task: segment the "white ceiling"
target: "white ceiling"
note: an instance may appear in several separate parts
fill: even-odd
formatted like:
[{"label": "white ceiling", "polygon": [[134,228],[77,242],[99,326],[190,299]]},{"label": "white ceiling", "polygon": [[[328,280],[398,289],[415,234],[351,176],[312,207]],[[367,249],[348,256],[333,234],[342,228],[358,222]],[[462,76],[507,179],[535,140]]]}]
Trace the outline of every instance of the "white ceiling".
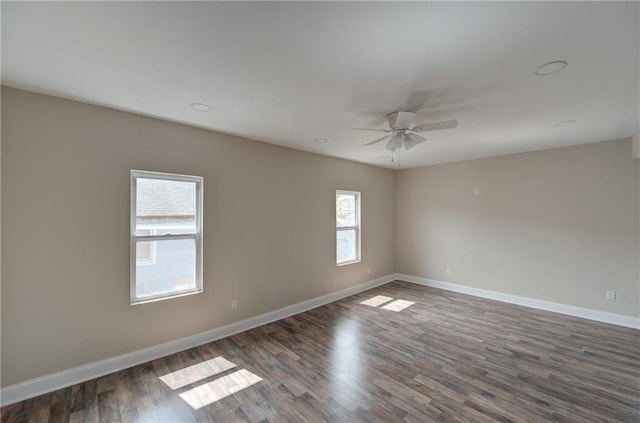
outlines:
[{"label": "white ceiling", "polygon": [[[40,2],[2,2],[2,84],[148,115],[280,145],[382,166],[402,168],[628,137],[635,133],[639,118],[639,4],[635,2],[511,2],[345,3],[323,2],[134,2]],[[427,133],[429,140],[410,151],[402,151],[392,164],[383,142],[370,147],[363,144],[381,135],[350,128],[368,126],[385,127],[381,119],[386,113],[420,107],[416,124],[457,118],[459,128]],[[551,75],[535,76],[537,66],[553,60],[567,60],[567,69]],[[207,103],[213,109],[205,113],[192,110],[190,103]],[[558,128],[554,123],[575,119],[576,124]],[[325,145],[313,142],[316,137],[329,139]]]}]

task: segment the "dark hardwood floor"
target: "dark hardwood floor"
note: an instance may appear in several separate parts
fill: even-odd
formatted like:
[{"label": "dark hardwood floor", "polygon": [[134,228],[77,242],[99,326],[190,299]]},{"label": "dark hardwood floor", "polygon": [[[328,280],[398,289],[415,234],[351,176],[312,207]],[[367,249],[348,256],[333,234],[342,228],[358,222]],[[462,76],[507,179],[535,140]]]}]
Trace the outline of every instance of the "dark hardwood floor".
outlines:
[{"label": "dark hardwood floor", "polygon": [[[1,409],[3,422],[201,422],[210,421],[291,422],[428,421],[460,422],[512,421],[517,422],[640,422],[640,331],[501,303],[402,282],[394,282],[292,317],[230,337]],[[416,303],[398,311],[384,309],[392,300],[375,307],[360,303],[378,295]],[[397,310],[407,303],[395,303]]]}]

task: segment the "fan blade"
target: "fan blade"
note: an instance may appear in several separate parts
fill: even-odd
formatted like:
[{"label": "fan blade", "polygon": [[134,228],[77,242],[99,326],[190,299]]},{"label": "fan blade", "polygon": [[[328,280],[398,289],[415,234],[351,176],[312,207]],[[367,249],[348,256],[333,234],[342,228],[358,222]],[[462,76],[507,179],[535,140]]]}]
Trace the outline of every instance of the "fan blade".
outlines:
[{"label": "fan blade", "polygon": [[379,112],[360,112],[357,116],[362,116],[367,118],[367,122],[366,127],[371,128],[378,128],[387,126],[388,122],[386,115],[389,113]]},{"label": "fan blade", "polygon": [[406,150],[410,150],[411,149],[417,145],[427,140],[427,139],[419,135],[415,134],[407,134],[405,139],[404,141],[404,145]]},{"label": "fan blade", "polygon": [[357,130],[374,131],[383,132],[387,132],[385,133],[391,132],[391,129],[386,130],[382,129],[366,128],[353,128],[351,129]]},{"label": "fan blade", "polygon": [[456,128],[458,125],[458,120],[448,120],[450,121],[445,121],[432,123],[421,125],[415,127],[410,131],[417,132],[421,132],[437,130]]},{"label": "fan blade", "polygon": [[412,124],[415,117],[415,113],[411,112],[403,111],[399,111],[391,113],[387,116],[390,128],[397,128],[406,129]]},{"label": "fan blade", "polygon": [[364,145],[371,145],[379,142],[391,137],[391,135],[386,135],[382,137],[370,142],[369,142]]},{"label": "fan blade", "polygon": [[402,147],[403,143],[403,134],[401,133],[395,132],[387,144],[385,148],[390,151],[394,151]]},{"label": "fan blade", "polygon": [[429,91],[416,91],[411,93],[406,103],[403,108],[403,109],[414,113],[422,109],[427,102],[429,97],[430,93]]}]

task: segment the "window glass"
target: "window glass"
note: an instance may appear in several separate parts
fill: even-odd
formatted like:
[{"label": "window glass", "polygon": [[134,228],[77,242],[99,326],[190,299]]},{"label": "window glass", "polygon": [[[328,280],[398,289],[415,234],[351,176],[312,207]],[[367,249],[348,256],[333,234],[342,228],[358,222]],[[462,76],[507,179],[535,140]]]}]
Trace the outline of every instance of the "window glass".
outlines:
[{"label": "window glass", "polygon": [[168,240],[146,241],[138,241],[138,248],[151,249],[155,250],[155,261],[151,264],[136,257],[136,297],[141,298],[196,289],[196,262],[195,257],[196,251],[194,239]]},{"label": "window glass", "polygon": [[352,229],[337,231],[337,262],[343,262],[352,261],[356,260],[356,231]]},{"label": "window glass", "polygon": [[180,233],[196,233],[195,219],[196,199],[196,183],[185,181],[138,177],[136,185],[136,235],[144,235],[149,228],[153,228],[156,234],[165,234],[179,228]]},{"label": "window glass", "polygon": [[337,194],[336,199],[336,221],[337,227],[351,227],[356,226],[355,204],[356,198],[354,195],[348,194]]}]

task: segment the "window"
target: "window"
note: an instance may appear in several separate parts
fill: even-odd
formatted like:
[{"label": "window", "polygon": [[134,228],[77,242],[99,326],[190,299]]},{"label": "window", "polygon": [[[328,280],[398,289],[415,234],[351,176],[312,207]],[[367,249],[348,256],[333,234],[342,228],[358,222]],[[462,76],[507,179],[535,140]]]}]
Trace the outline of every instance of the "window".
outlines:
[{"label": "window", "polygon": [[360,192],[338,190],[336,193],[336,261],[337,265],[343,265],[360,261]]},{"label": "window", "polygon": [[202,185],[204,180],[200,177],[131,170],[131,303],[136,304],[194,293],[202,292]]}]

